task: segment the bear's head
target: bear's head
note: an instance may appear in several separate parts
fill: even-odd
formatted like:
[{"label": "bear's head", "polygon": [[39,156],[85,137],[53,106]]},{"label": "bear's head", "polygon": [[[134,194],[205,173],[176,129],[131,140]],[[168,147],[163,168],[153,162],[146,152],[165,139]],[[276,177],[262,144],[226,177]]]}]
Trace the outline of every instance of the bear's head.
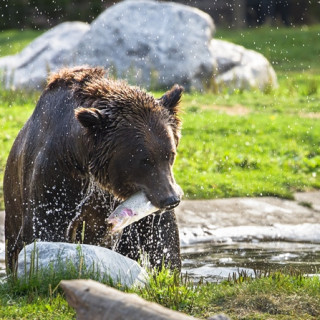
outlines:
[{"label": "bear's head", "polygon": [[132,87],[121,81],[105,80],[100,92],[94,92],[98,99],[86,99],[86,106],[77,108],[75,112],[76,118],[86,130],[88,138],[88,148],[90,161],[89,169],[95,180],[104,188],[123,201],[138,191],[144,191],[151,203],[161,209],[171,209],[179,204],[182,194],[182,190],[176,183],[172,171],[179,141],[181,124],[178,115],[178,105],[183,91],[182,87],[175,85],[159,99],[157,99],[136,87]]}]

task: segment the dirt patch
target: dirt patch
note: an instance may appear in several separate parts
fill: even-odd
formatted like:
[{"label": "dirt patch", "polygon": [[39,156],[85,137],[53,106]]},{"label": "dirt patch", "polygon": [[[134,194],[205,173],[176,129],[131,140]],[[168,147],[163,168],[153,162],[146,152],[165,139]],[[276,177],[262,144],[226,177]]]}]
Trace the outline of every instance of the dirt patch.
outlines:
[{"label": "dirt patch", "polygon": [[249,108],[246,107],[240,104],[238,104],[231,106],[213,105],[206,105],[202,106],[202,109],[209,110],[215,110],[228,115],[233,116],[243,116],[249,114],[250,112]]},{"label": "dirt patch", "polygon": [[319,119],[320,119],[320,113],[316,112],[312,112],[308,113],[299,113],[299,116],[303,118]]}]

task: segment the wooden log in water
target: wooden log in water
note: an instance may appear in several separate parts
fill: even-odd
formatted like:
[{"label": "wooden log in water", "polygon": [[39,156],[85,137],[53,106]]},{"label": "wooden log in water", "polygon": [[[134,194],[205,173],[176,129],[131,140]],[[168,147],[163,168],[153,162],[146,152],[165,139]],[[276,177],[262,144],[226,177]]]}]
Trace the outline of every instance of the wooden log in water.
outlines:
[{"label": "wooden log in water", "polygon": [[91,280],[83,280],[65,280],[61,281],[61,286],[65,293],[68,302],[76,311],[78,320],[100,320],[104,319],[111,320],[145,320],[196,320],[196,319],[182,313],[170,310],[155,303],[149,302],[133,294],[124,293],[115,289],[106,286],[98,282]]}]

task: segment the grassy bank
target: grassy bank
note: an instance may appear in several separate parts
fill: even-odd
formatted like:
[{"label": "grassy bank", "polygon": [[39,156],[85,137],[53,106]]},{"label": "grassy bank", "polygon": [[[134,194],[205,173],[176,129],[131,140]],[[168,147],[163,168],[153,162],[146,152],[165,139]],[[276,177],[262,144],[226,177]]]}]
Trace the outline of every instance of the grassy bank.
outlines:
[{"label": "grassy bank", "polygon": [[[186,277],[164,270],[158,274],[153,273],[150,282],[143,288],[132,289],[115,287],[123,291],[137,294],[147,300],[158,303],[168,308],[194,316],[201,319],[205,319],[217,313],[223,313],[234,319],[270,319],[277,320],[320,319],[320,279],[317,277],[307,278],[298,273],[290,273],[279,272],[261,276],[256,279],[252,279],[244,274],[237,279],[231,276],[229,280],[219,284],[207,283],[201,283],[195,284]],[[33,277],[29,282],[17,281],[10,281],[0,287],[0,319],[75,319],[75,311],[69,307],[64,298],[63,292],[59,287],[59,278],[56,271],[53,278],[53,273],[39,278]],[[61,279],[79,278],[79,273],[75,272],[66,277],[66,273]]]},{"label": "grassy bank", "polygon": [[[202,94],[193,93],[184,95],[182,104],[183,108],[183,138],[180,145],[175,170],[176,179],[181,185],[187,198],[208,198],[242,196],[273,195],[288,198],[296,191],[303,191],[320,187],[320,131],[319,127],[320,109],[320,66],[318,62],[320,49],[320,26],[285,29],[266,28],[238,31],[219,31],[215,37],[232,41],[263,53],[273,63],[279,79],[279,88],[265,93],[257,91],[245,92],[240,91]],[[2,147],[0,153],[0,178],[2,182],[5,162],[15,136],[33,110],[38,94],[9,92],[0,90],[0,139]],[[34,31],[23,33],[14,31],[0,33],[0,54],[14,53],[39,33]],[[0,189],[1,208],[3,208],[2,193]]]}]

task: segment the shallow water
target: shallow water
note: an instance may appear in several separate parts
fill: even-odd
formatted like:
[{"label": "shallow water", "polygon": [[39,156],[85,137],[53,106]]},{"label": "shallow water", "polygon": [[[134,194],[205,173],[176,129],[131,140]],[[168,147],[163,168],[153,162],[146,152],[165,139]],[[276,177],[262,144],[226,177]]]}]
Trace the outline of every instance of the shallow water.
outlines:
[{"label": "shallow water", "polygon": [[[187,272],[190,276],[196,280],[202,278],[207,281],[219,282],[226,279],[230,276],[237,275],[242,272],[254,277],[257,272],[261,271],[266,272],[278,270],[298,270],[305,274],[320,274],[320,239],[315,239],[317,244],[306,240],[311,237],[298,232],[301,228],[297,226],[291,236],[296,236],[297,242],[291,241],[270,241],[270,237],[265,237],[258,239],[251,234],[246,236],[241,231],[241,237],[235,237],[231,239],[226,231],[221,232],[223,236],[217,236],[221,229],[216,230],[215,240],[208,241],[211,237],[204,241],[192,241],[187,245],[182,243],[181,251],[182,255],[183,273]],[[0,242],[0,277],[4,276],[4,244]],[[283,238],[285,231],[278,235]],[[261,232],[256,235],[262,236]],[[283,232],[287,229],[281,228]],[[261,231],[258,227],[257,231]]]},{"label": "shallow water", "polygon": [[245,272],[246,274],[254,277],[256,272],[262,271],[266,272],[285,269],[290,270],[298,270],[305,274],[312,274],[319,273],[320,269],[320,244],[316,244],[305,242],[267,241],[259,241],[255,240],[253,241],[235,242],[231,241],[223,243],[209,242],[196,243],[182,247],[183,272],[187,272],[190,276],[196,280],[202,278],[207,281],[211,281],[218,282],[240,272]]}]

